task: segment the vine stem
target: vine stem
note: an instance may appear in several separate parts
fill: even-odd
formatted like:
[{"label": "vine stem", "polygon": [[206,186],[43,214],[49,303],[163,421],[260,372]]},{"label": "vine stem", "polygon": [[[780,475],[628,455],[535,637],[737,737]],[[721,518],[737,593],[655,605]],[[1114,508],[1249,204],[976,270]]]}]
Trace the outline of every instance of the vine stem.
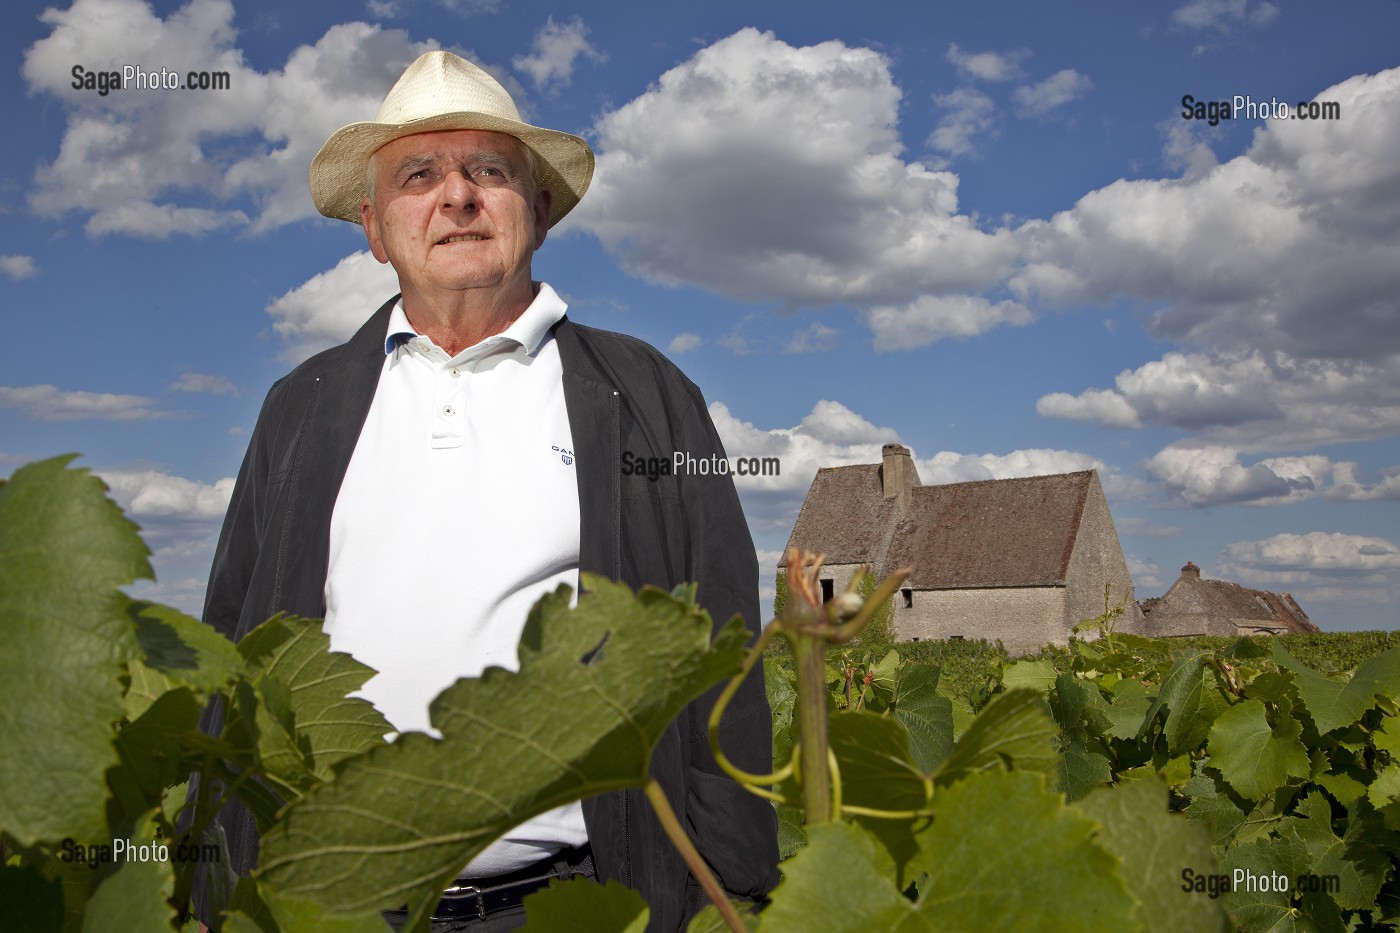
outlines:
[{"label": "vine stem", "polygon": [[715,905],[732,933],[747,933],[748,928],[740,917],[734,905],[723,891],[680,823],[668,801],[663,790],[655,778],[649,778],[643,788],[645,794],[652,805],[667,836],[682,856],[690,871]]},{"label": "vine stem", "polygon": [[824,639],[812,636],[792,638],[796,675],[796,700],[799,722],[801,782],[806,823],[810,825],[824,824],[832,820],[832,794],[829,770],[828,728],[825,689]]},{"label": "vine stem", "polygon": [[775,620],[765,628],[742,662],[740,671],[729,680],[712,708],[708,723],[708,737],[711,751],[721,769],[747,790],[757,795],[783,803],[782,796],[762,789],[762,785],[770,785],[780,783],[792,772],[792,759],[784,767],[765,775],[749,773],[735,766],[722,751],[719,733],[721,721],[728,706],[740,686],[763,655],[766,645],[779,630],[780,623]]}]

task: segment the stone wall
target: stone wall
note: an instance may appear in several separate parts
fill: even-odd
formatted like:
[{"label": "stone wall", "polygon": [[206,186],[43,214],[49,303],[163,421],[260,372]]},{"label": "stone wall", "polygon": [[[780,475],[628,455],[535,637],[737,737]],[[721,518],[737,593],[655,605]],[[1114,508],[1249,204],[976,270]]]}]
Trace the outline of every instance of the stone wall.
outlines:
[{"label": "stone wall", "polygon": [[[838,596],[844,592],[857,571],[861,568],[862,564],[845,564],[831,565],[823,564],[819,576],[819,581],[831,581],[832,597]],[[790,584],[788,588],[789,599],[793,598]],[[778,570],[778,576],[785,576],[785,570]]]},{"label": "stone wall", "polygon": [[954,638],[1000,640],[1012,656],[1036,652],[1045,644],[1067,645],[1067,632],[1063,624],[1065,613],[1065,589],[1061,587],[1009,587],[980,589],[914,590],[908,594],[913,606],[907,606],[904,590],[895,594],[893,621],[898,640],[925,640]]},{"label": "stone wall", "polygon": [[1116,624],[1116,631],[1135,634],[1145,634],[1142,614],[1131,594],[1132,582],[1101,486],[1096,479],[1089,484],[1078,533],[1066,573],[1064,629],[1067,636],[1079,622],[1098,616],[1104,612],[1104,588],[1106,583],[1111,586],[1110,605],[1124,604],[1125,613]]}]

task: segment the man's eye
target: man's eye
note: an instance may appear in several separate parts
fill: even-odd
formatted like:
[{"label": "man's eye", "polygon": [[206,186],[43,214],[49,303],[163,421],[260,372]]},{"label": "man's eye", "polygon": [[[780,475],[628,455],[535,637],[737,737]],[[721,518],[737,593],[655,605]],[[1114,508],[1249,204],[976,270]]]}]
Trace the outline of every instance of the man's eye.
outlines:
[{"label": "man's eye", "polygon": [[501,184],[508,180],[506,173],[501,168],[494,166],[481,166],[471,170],[471,177],[480,184],[495,185]]}]

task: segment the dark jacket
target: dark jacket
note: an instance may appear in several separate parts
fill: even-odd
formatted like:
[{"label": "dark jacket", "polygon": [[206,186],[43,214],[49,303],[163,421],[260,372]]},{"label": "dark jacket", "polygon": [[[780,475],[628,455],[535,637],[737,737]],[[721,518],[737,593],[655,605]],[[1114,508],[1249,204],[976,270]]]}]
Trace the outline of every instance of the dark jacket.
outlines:
[{"label": "dark jacket", "polygon": [[[725,476],[673,476],[655,482],[622,473],[623,456],[670,459],[673,451],[725,457],[699,389],[654,348],[627,336],[580,326],[564,318],[555,328],[576,463],[580,505],[580,569],[623,581],[634,588],[650,583],[668,590],[683,582],[698,582],[698,599],[719,626],[737,612],[754,631],[759,623],[756,556],[732,481]],[[384,357],[384,340],[393,299],[382,307],[349,342],[312,357],[274,385],[266,398],[238,478],[216,552],[205,606],[205,621],[235,640],[277,611],[322,618],[332,509],[376,389]],[[777,881],[776,821],[770,803],[743,790],[721,772],[708,749],[706,723],[717,689],[692,705],[673,723],[653,754],[651,770],[726,891],[748,898],[762,897]],[[677,930],[704,901],[639,789],[602,794],[583,802],[585,820],[599,874],[638,889],[652,908],[650,930]],[[761,676],[751,676],[724,717],[724,749],[741,768],[761,774],[771,770],[771,721]],[[257,834],[250,813],[235,803],[221,815],[236,871],[246,875],[256,860]]]}]

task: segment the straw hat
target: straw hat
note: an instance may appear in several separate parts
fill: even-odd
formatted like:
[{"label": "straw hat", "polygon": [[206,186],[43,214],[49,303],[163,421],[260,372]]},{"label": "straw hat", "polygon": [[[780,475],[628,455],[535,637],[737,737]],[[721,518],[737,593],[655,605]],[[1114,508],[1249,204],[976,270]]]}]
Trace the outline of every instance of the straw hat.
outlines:
[{"label": "straw hat", "polygon": [[488,130],[515,136],[538,156],[541,186],[552,191],[550,226],[554,225],[576,205],[590,184],[595,156],[586,141],[576,136],[523,123],[509,93],[493,78],[477,66],[447,51],[427,52],[410,65],[386,97],[373,122],[352,123],[333,133],[310,164],[310,185],[313,202],[323,215],[360,224],[360,203],[365,194],[365,169],[371,154],[393,140],[413,134],[445,130]]}]

